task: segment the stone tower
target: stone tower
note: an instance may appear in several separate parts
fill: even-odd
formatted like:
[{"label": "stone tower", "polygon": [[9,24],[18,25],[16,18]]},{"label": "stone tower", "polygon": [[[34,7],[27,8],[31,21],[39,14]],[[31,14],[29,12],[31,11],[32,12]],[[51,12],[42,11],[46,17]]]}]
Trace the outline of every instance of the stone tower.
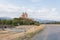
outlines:
[{"label": "stone tower", "polygon": [[22,16],[21,14],[21,18],[28,18],[28,14],[26,12],[23,12]]}]

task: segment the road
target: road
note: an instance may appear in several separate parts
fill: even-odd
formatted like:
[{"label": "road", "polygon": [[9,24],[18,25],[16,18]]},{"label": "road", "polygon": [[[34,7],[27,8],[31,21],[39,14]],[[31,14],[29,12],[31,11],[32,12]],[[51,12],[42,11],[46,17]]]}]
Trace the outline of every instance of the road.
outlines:
[{"label": "road", "polygon": [[57,25],[53,24],[54,25],[49,24],[46,24],[46,28],[44,30],[33,37],[32,40],[60,40],[60,25],[55,24]]}]

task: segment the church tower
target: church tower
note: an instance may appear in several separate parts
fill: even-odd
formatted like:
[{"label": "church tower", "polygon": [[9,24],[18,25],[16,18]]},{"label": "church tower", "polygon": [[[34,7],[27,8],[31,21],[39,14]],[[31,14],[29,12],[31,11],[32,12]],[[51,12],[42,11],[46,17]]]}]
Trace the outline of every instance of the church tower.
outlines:
[{"label": "church tower", "polygon": [[28,18],[28,14],[25,12],[24,11],[20,18]]}]

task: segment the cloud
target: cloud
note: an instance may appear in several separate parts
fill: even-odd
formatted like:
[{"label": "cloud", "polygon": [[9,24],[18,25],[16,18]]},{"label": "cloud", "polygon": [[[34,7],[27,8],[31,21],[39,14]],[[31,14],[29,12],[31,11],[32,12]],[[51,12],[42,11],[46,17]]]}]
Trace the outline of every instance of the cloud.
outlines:
[{"label": "cloud", "polygon": [[40,8],[42,9],[34,10],[29,9],[29,13],[30,11],[29,15],[34,18],[44,19],[53,20],[60,20],[59,12],[58,12],[56,8]]},{"label": "cloud", "polygon": [[9,4],[0,4],[0,17],[6,16],[11,17],[17,17],[18,13],[17,15],[18,11],[19,13],[20,7]]},{"label": "cloud", "polygon": [[19,11],[17,10],[21,8],[11,5],[0,4],[0,11],[12,12]]},{"label": "cloud", "polygon": [[30,0],[34,3],[39,2],[43,0]]},{"label": "cloud", "polygon": [[2,16],[15,17],[19,17],[22,13],[23,12],[27,11],[26,12],[28,13],[29,17],[42,19],[55,20],[60,20],[59,12],[58,12],[56,8],[44,8],[36,9],[38,8],[32,9],[33,8],[28,8],[24,6],[21,7],[9,4],[8,5],[6,4],[0,4],[0,18]]}]

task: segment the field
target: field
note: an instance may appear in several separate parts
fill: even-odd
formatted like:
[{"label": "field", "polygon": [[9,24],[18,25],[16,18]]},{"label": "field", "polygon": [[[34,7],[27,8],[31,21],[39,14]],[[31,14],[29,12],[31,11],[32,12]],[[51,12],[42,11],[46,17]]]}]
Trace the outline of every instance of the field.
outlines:
[{"label": "field", "polygon": [[41,30],[45,27],[41,25],[40,26],[28,25],[30,26],[26,25],[24,25],[22,26],[15,27],[18,29],[21,28],[22,29],[26,29],[24,31],[20,32],[12,32],[7,30],[5,31],[0,31],[0,40],[18,40],[20,38],[25,36],[29,38],[33,36],[31,36],[34,32],[34,35],[37,31],[38,33],[38,30]]}]

